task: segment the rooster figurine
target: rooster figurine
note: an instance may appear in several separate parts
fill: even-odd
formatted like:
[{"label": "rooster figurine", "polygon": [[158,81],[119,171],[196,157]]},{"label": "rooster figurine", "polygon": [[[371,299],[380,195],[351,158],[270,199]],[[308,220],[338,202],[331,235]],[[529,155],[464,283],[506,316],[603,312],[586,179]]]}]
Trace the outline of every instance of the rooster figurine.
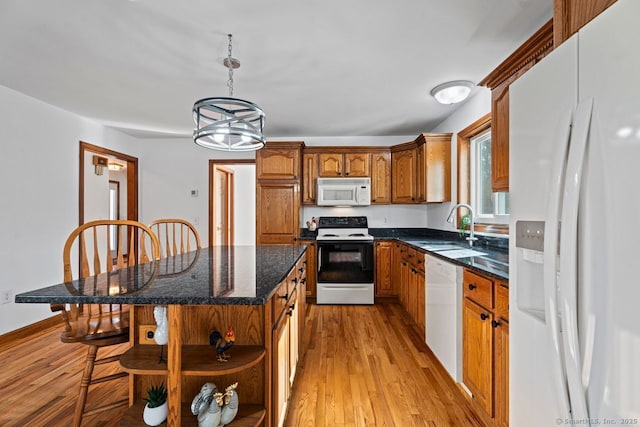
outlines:
[{"label": "rooster figurine", "polygon": [[229,349],[234,343],[235,339],[235,335],[232,327],[230,325],[224,338],[219,331],[213,331],[209,338],[210,345],[216,347],[217,357],[218,362],[227,362],[230,356],[226,355],[225,351]]}]

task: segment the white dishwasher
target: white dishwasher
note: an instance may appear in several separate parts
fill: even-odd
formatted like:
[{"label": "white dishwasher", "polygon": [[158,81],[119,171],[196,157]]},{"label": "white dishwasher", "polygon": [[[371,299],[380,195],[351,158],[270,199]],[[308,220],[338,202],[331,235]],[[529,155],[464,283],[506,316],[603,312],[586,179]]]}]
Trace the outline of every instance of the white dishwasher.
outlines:
[{"label": "white dishwasher", "polygon": [[461,329],[462,313],[462,268],[433,256],[425,255],[426,281],[426,343],[455,381],[460,383],[462,371],[462,333]]}]

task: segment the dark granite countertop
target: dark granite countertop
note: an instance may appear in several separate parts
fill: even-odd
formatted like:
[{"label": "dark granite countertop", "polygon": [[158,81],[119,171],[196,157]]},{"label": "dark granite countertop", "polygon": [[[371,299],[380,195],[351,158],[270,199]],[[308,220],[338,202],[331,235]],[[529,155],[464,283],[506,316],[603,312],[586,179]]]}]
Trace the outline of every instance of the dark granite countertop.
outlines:
[{"label": "dark granite countertop", "polygon": [[[428,254],[460,266],[471,269],[506,282],[509,280],[509,262],[508,251],[499,249],[486,245],[475,245],[472,247],[465,241],[464,243],[456,240],[452,240],[428,238],[402,237],[396,239],[409,244]],[[473,253],[469,253],[470,249]]]},{"label": "dark granite countertop", "polygon": [[266,303],[307,248],[303,245],[260,245],[256,246],[225,246],[209,247],[180,256],[170,257],[149,263],[66,283],[59,284],[15,295],[15,303],[113,303],[136,304],[225,305],[262,305]]}]

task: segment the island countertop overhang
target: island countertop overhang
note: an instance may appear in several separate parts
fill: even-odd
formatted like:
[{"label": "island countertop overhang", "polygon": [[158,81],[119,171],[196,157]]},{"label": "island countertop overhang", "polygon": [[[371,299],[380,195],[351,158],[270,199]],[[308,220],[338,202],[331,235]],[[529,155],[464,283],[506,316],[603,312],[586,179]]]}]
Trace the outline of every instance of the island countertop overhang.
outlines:
[{"label": "island countertop overhang", "polygon": [[264,305],[274,294],[280,284],[306,251],[306,245],[258,245],[254,246],[218,246],[202,248],[201,250],[115,271],[55,285],[15,295],[15,303],[90,304],[178,305]]}]

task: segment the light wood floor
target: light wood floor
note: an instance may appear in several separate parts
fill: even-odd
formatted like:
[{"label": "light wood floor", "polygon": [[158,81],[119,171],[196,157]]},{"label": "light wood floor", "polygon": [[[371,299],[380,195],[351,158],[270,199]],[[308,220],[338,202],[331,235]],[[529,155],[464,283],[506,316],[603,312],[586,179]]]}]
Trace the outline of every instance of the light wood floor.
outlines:
[{"label": "light wood floor", "polygon": [[[486,426],[483,420],[476,416],[468,401],[438,363],[418,333],[411,327],[409,318],[398,304],[379,304],[374,306],[309,306],[304,343],[306,352],[299,364],[286,422],[286,426],[396,426],[400,427],[423,426]],[[59,341],[60,327],[44,329],[39,335],[0,348],[0,426],[70,426],[86,348],[82,345],[64,344]],[[103,403],[120,399],[127,394],[126,378],[114,382],[92,386],[88,406],[96,398]],[[85,426],[116,426],[124,409],[85,418]],[[122,349],[114,346],[113,353]]]},{"label": "light wood floor", "polygon": [[307,352],[299,365],[286,421],[286,426],[396,426],[400,427],[423,426],[486,426],[484,422],[476,416],[468,401],[436,359],[424,342],[424,338],[412,326],[408,316],[399,304],[378,304],[374,306],[310,306],[304,343]]}]

